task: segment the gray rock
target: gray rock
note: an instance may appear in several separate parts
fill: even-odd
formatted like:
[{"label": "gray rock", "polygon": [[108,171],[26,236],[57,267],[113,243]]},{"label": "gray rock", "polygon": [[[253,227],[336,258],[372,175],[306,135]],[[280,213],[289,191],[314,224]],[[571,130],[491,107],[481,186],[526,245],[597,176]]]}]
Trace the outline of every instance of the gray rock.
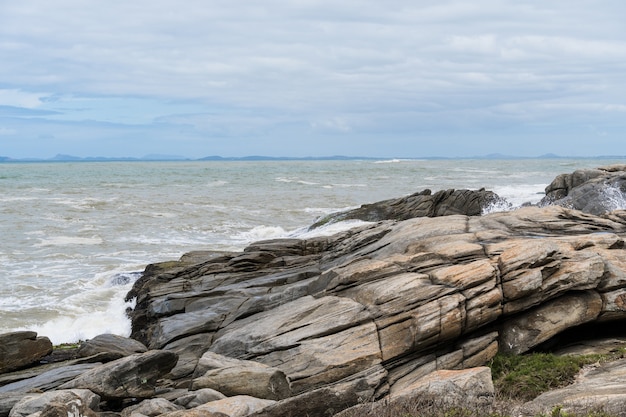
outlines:
[{"label": "gray rock", "polygon": [[458,190],[452,189],[439,191],[433,194],[429,189],[402,198],[392,199],[364,205],[356,209],[327,216],[319,220],[311,226],[311,229],[330,223],[355,219],[373,222],[385,220],[405,220],[420,217],[435,217],[462,214],[472,216],[481,215],[486,208],[502,199],[492,192],[484,189],[476,190]]},{"label": "gray rock", "polygon": [[187,409],[191,409],[210,402],[226,398],[226,396],[218,391],[209,388],[205,388],[192,391],[185,395],[179,396],[175,401],[174,399],[174,404],[184,407]]},{"label": "gray rock", "polygon": [[185,408],[175,404],[174,404],[167,400],[162,398],[151,399],[145,400],[136,405],[125,408],[121,413],[121,417],[143,416],[152,417],[183,409]]},{"label": "gray rock", "polygon": [[233,359],[211,352],[207,352],[200,359],[194,375],[201,375],[193,380],[191,389],[194,390],[206,388],[210,388],[220,392],[227,396],[246,395],[258,398],[274,400],[280,400],[291,396],[291,387],[285,373],[280,370],[257,362]]},{"label": "gray rock", "polygon": [[170,371],[175,365],[177,361],[177,356],[174,352],[162,351],[149,351],[142,354],[136,354],[101,365],[82,374],[73,380],[60,386],[61,389],[83,388],[91,390],[105,399],[144,398],[152,398],[155,394],[155,388],[157,380]]},{"label": "gray rock", "polygon": [[141,343],[135,340],[120,336],[111,334],[103,334],[97,336],[90,340],[81,343],[77,353],[81,357],[87,357],[103,353],[108,354],[111,359],[109,360],[114,360],[137,353],[142,353],[147,351],[147,348]]},{"label": "gray rock", "polygon": [[36,376],[5,385],[0,387],[0,393],[11,392],[27,392],[35,390],[49,391],[71,380],[85,372],[100,365],[101,364],[75,364],[52,369],[41,373]]},{"label": "gray rock", "polygon": [[64,405],[70,410],[76,410],[81,415],[86,415],[85,409],[97,410],[100,402],[100,397],[89,390],[81,389],[71,389],[69,390],[59,390],[38,394],[28,394],[16,403],[9,414],[9,417],[24,417],[34,413],[42,411],[48,406],[53,403]]}]

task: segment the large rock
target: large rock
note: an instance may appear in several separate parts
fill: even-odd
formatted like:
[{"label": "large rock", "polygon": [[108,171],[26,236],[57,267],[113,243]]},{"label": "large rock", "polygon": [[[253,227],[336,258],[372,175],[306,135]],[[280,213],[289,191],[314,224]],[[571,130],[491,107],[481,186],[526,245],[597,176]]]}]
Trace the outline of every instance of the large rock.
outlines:
[{"label": "large rock", "polygon": [[177,356],[174,352],[162,351],[149,351],[142,354],[136,354],[101,365],[82,374],[73,380],[60,386],[61,389],[83,388],[91,390],[105,399],[150,398],[155,395],[155,388],[157,380],[170,371],[175,365],[177,361]]},{"label": "large rock", "polygon": [[311,226],[312,229],[328,223],[354,219],[373,222],[384,220],[405,220],[418,217],[435,217],[462,214],[472,216],[481,215],[489,206],[504,200],[492,192],[484,189],[476,190],[469,190],[465,189],[459,190],[451,189],[439,191],[433,194],[430,189],[426,190],[404,197],[377,202],[363,205],[359,208],[344,212],[332,214],[319,220]]},{"label": "large rock", "polygon": [[73,414],[65,414],[68,416],[73,415],[77,416],[86,415],[93,415],[86,410],[97,410],[100,402],[100,397],[89,390],[81,389],[73,389],[69,390],[62,390],[52,391],[45,393],[35,393],[24,396],[20,401],[15,404],[8,417],[24,417],[43,410],[52,405],[56,405],[56,410],[65,409]]},{"label": "large rock", "polygon": [[258,398],[274,400],[280,400],[291,396],[290,383],[283,371],[257,362],[233,359],[211,352],[206,352],[199,361],[195,374],[200,376],[193,380],[191,390],[209,388],[218,391],[227,396],[246,395]]},{"label": "large rock", "polygon": [[3,373],[36,363],[44,357],[52,352],[53,348],[51,341],[46,337],[37,337],[37,333],[32,331],[20,331],[10,333],[0,334],[0,373]]},{"label": "large rock", "polygon": [[99,354],[106,354],[110,360],[114,360],[137,353],[143,353],[147,351],[147,348],[141,343],[135,340],[117,335],[109,334],[103,334],[97,336],[92,339],[82,342],[77,352],[79,357],[87,357]]},{"label": "large rock", "polygon": [[576,209],[584,212],[598,215],[617,209],[626,209],[626,165],[614,165],[595,169],[589,169],[577,170],[570,174],[560,174],[546,189],[546,196],[541,200],[540,205],[554,204]]},{"label": "large rock", "polygon": [[[332,236],[307,239],[282,239],[255,243],[241,253],[223,255],[180,268],[145,273],[129,296],[137,297],[136,309],[132,312],[133,335],[151,346],[168,346],[183,352],[186,340],[198,347],[189,347],[189,358],[176,375],[179,386],[231,389],[206,382],[201,376],[207,372],[197,354],[204,349],[221,356],[224,364],[233,358],[262,364],[283,372],[291,383],[291,397],[280,400],[262,413],[293,413],[324,395],[336,395],[335,389],[357,375],[380,375],[364,384],[372,400],[406,390],[432,372],[481,367],[500,350],[523,353],[580,324],[626,319],[626,255],[623,249],[626,232],[626,212],[614,211],[609,215],[597,216],[558,206],[524,208],[481,216],[454,215],[443,217],[424,217],[366,225]],[[329,407],[336,411],[353,405],[359,395],[345,394]],[[212,379],[237,380],[237,376],[226,366],[217,366]],[[318,406],[309,408],[311,416],[327,413]],[[198,372],[192,377],[187,374],[195,362]]]}]

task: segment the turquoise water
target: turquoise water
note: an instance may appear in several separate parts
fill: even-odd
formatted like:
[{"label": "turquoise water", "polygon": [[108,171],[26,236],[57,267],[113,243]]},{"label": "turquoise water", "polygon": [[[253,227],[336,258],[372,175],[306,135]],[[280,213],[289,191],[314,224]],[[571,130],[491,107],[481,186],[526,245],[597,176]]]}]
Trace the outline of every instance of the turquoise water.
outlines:
[{"label": "turquoise water", "polygon": [[[104,332],[127,334],[129,330],[123,298],[140,271],[149,263],[177,258],[191,250],[239,250],[252,241],[267,238],[302,235],[316,218],[329,213],[384,199],[398,197],[428,188],[435,190],[451,188],[489,188],[517,206],[525,202],[538,202],[546,185],[557,175],[578,169],[624,162],[617,160],[540,159],[536,160],[404,160],[380,161],[168,162],[0,163],[0,266],[0,332],[31,328],[59,343],[89,338]],[[322,232],[329,233],[349,225],[336,225]]]}]

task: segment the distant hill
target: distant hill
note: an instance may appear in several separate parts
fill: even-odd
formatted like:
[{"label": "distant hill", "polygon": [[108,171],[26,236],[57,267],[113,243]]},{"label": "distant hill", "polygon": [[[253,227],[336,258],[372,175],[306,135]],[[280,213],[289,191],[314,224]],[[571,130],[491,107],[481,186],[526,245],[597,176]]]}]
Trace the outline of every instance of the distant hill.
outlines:
[{"label": "distant hill", "polygon": [[358,160],[373,161],[388,160],[398,158],[404,160],[449,160],[478,159],[501,160],[528,159],[562,159],[566,158],[577,159],[626,159],[626,156],[607,155],[584,157],[561,156],[551,153],[532,157],[516,156],[497,153],[493,153],[481,156],[461,157],[444,157],[440,156],[420,157],[378,157],[346,156],[340,155],[316,157],[282,157],[255,155],[239,157],[226,157],[214,155],[196,159],[175,155],[149,154],[140,158],[134,157],[81,157],[64,154],[58,154],[51,158],[21,158],[17,159],[5,156],[0,156],[0,162],[75,162],[120,161],[328,161],[341,161]]}]

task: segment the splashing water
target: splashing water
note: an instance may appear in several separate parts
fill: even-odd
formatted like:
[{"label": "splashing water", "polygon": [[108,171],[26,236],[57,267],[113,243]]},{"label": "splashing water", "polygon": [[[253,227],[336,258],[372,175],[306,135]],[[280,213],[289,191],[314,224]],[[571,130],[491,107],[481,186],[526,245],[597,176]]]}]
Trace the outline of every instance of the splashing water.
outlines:
[{"label": "splashing water", "polygon": [[607,211],[621,210],[626,209],[626,194],[622,191],[620,187],[615,184],[611,184],[611,185],[605,188],[602,197],[604,201]]}]

